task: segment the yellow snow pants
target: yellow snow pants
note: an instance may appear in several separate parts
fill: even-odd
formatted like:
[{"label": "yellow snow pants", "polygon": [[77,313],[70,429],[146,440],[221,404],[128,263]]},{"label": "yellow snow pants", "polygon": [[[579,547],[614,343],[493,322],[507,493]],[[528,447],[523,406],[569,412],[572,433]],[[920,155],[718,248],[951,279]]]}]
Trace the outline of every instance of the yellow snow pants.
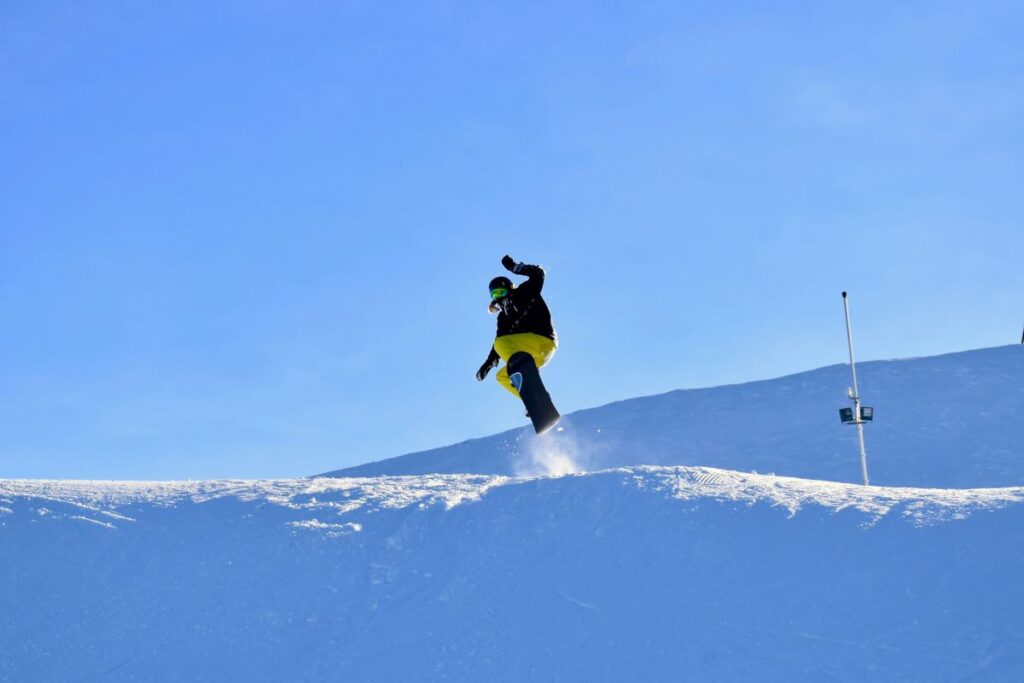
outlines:
[{"label": "yellow snow pants", "polygon": [[507,370],[507,362],[515,353],[523,351],[529,353],[533,358],[539,369],[548,363],[557,349],[557,343],[553,340],[541,335],[530,333],[519,333],[497,337],[494,343],[494,349],[506,364],[496,374],[496,380],[511,393],[519,399],[519,393],[513,385]]}]

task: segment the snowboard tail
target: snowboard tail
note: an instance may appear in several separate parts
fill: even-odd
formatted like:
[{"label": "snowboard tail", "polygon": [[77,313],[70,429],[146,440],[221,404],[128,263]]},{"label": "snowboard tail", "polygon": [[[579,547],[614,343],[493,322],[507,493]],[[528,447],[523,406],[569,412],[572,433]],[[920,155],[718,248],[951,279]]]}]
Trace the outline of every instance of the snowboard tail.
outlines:
[{"label": "snowboard tail", "polygon": [[508,362],[507,368],[511,381],[518,391],[536,432],[539,436],[552,428],[559,420],[561,416],[553,404],[549,394],[544,386],[534,359],[529,353],[519,352],[512,355]]}]

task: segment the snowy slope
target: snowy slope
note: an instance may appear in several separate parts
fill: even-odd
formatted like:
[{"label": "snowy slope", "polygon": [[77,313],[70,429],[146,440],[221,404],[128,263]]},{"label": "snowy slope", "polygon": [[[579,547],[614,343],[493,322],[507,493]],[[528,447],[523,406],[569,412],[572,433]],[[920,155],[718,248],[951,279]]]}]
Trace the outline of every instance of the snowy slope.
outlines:
[{"label": "snowy slope", "polygon": [[1024,519],[1024,348],[1006,347],[938,357],[864,364],[863,393],[879,414],[867,434],[874,482],[948,488],[869,488],[819,479],[857,480],[854,434],[837,423],[848,376],[843,365],[764,382],[640,398],[571,415],[565,431],[541,440],[518,431],[354,469],[360,473],[416,475],[286,480],[134,483],[0,480],[0,680],[435,680],[1024,681],[1024,553],[1020,540]]},{"label": "snowy slope", "polygon": [[0,680],[431,680],[1024,681],[1024,557],[1019,539],[1024,523],[1024,488],[949,490],[871,488],[701,468],[639,467],[552,478],[452,475],[389,478],[159,483],[0,481]]},{"label": "snowy slope", "polygon": [[[855,432],[839,422],[838,409],[849,405],[845,394],[850,382],[848,365],[837,365],[782,378],[714,388],[676,391],[661,395],[628,400],[572,414],[563,420],[565,431],[538,441],[526,428],[446,447],[333,472],[330,476],[364,476],[433,473],[515,474],[541,472],[555,454],[554,472],[565,471],[567,459],[586,470],[643,464],[700,465],[826,480],[860,482]],[[872,482],[884,485],[946,487],[1010,486],[1024,484],[1024,346],[1015,345],[931,357],[858,364],[858,373],[865,404],[876,407],[876,422],[866,428]]]}]

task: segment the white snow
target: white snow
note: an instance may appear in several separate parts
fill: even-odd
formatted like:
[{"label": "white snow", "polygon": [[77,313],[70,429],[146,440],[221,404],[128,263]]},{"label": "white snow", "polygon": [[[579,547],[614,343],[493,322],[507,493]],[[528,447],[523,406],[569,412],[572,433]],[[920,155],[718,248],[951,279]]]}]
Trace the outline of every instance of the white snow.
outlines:
[{"label": "white snow", "polygon": [[110,523],[101,521],[78,515],[70,515],[67,519],[77,520],[86,522],[100,526],[106,528],[113,529],[117,529],[114,525]]},{"label": "white snow", "polygon": [[1019,615],[1024,599],[1019,580],[1024,565],[1017,541],[1024,516],[1024,487],[960,490],[869,487],[696,467],[642,466],[563,476],[509,477],[459,474],[348,479],[328,478],[263,481],[144,482],[0,481],[9,512],[0,519],[0,599],[10,617],[0,622],[0,680],[110,679],[383,680],[665,679],[736,680],[947,680],[971,676],[1008,681],[1024,673]]},{"label": "white snow", "polygon": [[[13,503],[31,502],[36,512],[53,516],[53,508],[63,505],[71,511],[87,510],[115,520],[133,522],[137,521],[119,510],[138,505],[169,507],[228,499],[247,503],[258,502],[297,512],[344,517],[351,514],[368,515],[380,510],[440,506],[447,509],[481,500],[491,488],[522,485],[558,476],[513,477],[470,475],[433,475],[368,478],[344,478],[322,477],[284,480],[235,480],[150,482],[49,480],[0,480],[0,490]],[[681,500],[703,499],[764,504],[785,509],[791,516],[809,504],[837,512],[851,507],[878,519],[900,505],[926,510],[909,515],[923,523],[948,520],[963,514],[1024,501],[1024,487],[977,489],[944,489],[877,487],[730,471],[704,467],[637,466],[576,475],[598,477],[621,474],[626,484]],[[289,522],[293,526],[312,529],[340,527],[311,519]],[[80,515],[64,514],[64,518],[84,520],[115,527]]]},{"label": "white snow", "polygon": [[[360,680],[1016,681],[1024,679],[1024,551],[1023,362],[1019,350],[999,349],[867,366],[862,391],[879,415],[867,436],[877,481],[898,480],[901,486],[872,486],[744,471],[835,473],[840,463],[856,475],[856,451],[834,412],[843,401],[833,368],[767,382],[640,399],[568,417],[565,430],[542,440],[503,435],[367,466],[364,470],[477,467],[488,471],[255,481],[124,482],[0,480],[0,680]],[[928,403],[929,387],[946,386],[952,376],[971,397],[950,407]],[[771,420],[749,419],[748,410],[787,397]],[[967,485],[925,487],[935,480]]]},{"label": "white snow", "polygon": [[[836,365],[786,377],[731,386],[676,391],[661,395],[632,399],[571,414],[562,419],[563,430],[539,439],[527,428],[337,471],[338,476],[374,476],[443,472],[515,475],[553,474],[636,465],[693,465],[858,483],[862,480],[854,429],[840,424],[838,410],[849,405],[846,393],[850,382],[849,365]],[[1024,485],[1024,344],[922,358],[857,364],[863,402],[875,408],[876,420],[865,428],[871,482],[884,485],[961,488]]]}]

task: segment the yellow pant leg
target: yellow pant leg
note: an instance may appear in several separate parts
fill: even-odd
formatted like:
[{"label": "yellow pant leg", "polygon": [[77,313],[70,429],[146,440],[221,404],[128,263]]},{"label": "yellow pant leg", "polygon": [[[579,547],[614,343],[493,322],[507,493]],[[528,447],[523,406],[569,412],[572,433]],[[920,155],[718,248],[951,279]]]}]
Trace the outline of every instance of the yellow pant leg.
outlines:
[{"label": "yellow pant leg", "polygon": [[507,366],[503,366],[496,374],[496,379],[499,384],[515,396],[515,397],[520,398],[519,392],[512,383],[507,370]]},{"label": "yellow pant leg", "polygon": [[[548,363],[557,349],[557,344],[552,340],[544,336],[531,333],[521,333],[498,337],[495,341],[494,346],[495,350],[506,363],[515,353],[523,351],[530,353],[539,369]],[[506,365],[496,373],[496,380],[513,395],[519,398],[519,394],[513,385],[509,376]]]}]

